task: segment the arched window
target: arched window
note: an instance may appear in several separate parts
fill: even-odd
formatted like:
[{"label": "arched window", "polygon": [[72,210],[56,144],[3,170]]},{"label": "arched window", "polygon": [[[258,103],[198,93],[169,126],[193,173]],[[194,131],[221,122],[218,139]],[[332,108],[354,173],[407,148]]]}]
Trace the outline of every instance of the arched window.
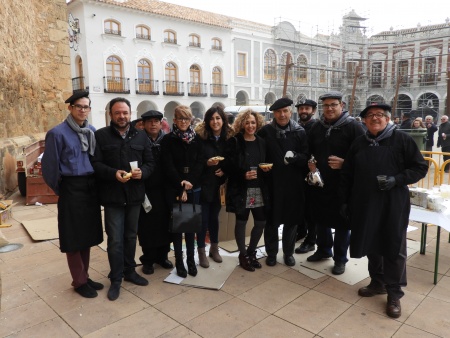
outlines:
[{"label": "arched window", "polygon": [[170,93],[176,93],[177,91],[177,80],[178,78],[177,69],[176,65],[172,62],[168,62],[165,66],[165,92]]},{"label": "arched window", "polygon": [[171,30],[165,30],[164,33],[164,42],[173,44],[177,44],[177,39],[176,32]]},{"label": "arched window", "polygon": [[189,93],[192,94],[200,94],[202,93],[201,82],[201,72],[200,68],[196,65],[192,65],[190,68],[190,74]]},{"label": "arched window", "polygon": [[144,25],[139,25],[137,26],[136,27],[136,38],[141,39],[151,40],[150,28]]},{"label": "arched window", "polygon": [[218,38],[212,38],[212,42],[211,49],[218,50],[222,51],[222,41]]},{"label": "arched window", "polygon": [[[285,75],[286,65],[288,58],[288,54],[289,56],[289,57],[290,62],[288,63],[291,64],[293,59],[291,54],[287,52],[285,52],[281,55],[280,62],[281,65],[280,69],[281,73],[280,76],[284,81]],[[288,66],[289,67],[288,76],[288,80],[291,81],[292,81],[292,66],[291,68],[289,64]]]},{"label": "arched window", "polygon": [[138,91],[142,93],[154,92],[153,91],[153,82],[152,65],[150,61],[146,59],[142,59],[138,61],[138,81],[139,87]]},{"label": "arched window", "polygon": [[83,62],[81,57],[77,55],[76,62],[76,73],[77,77],[73,78],[72,81],[72,87],[73,91],[80,90],[84,90],[85,88],[84,81]]},{"label": "arched window", "polygon": [[326,65],[322,65],[324,64],[320,65],[319,74],[319,83],[321,84],[325,84],[327,81],[327,76]]},{"label": "arched window", "polygon": [[269,49],[265,52],[264,57],[264,80],[275,80],[276,78],[276,54],[274,50],[273,49]]},{"label": "arched window", "polygon": [[226,94],[226,92],[225,87],[222,82],[222,70],[218,67],[217,66],[213,68],[212,73],[212,80],[211,91],[212,95],[217,96],[227,95]]},{"label": "arched window", "polygon": [[121,26],[119,22],[115,20],[109,19],[104,21],[104,33],[106,34],[119,35],[120,37],[121,33]]},{"label": "arched window", "polygon": [[200,37],[196,34],[190,34],[189,37],[189,46],[197,47],[201,47]]},{"label": "arched window", "polygon": [[124,92],[124,79],[122,76],[122,61],[118,57],[113,55],[108,57],[106,61],[106,70],[107,74],[106,79],[107,89],[106,87],[107,92]]},{"label": "arched window", "polygon": [[307,60],[306,56],[302,55],[299,55],[297,59],[297,81],[303,83],[309,82],[308,81],[308,75]]}]

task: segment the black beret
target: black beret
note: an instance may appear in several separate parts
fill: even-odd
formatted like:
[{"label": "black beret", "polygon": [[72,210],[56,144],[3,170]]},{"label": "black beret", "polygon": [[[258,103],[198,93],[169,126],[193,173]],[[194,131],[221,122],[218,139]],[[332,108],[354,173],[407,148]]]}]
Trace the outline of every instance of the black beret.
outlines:
[{"label": "black beret", "polygon": [[336,91],[332,91],[324,94],[319,97],[320,100],[331,99],[335,99],[342,100],[342,96],[343,96],[341,92]]},{"label": "black beret", "polygon": [[380,108],[386,111],[391,111],[391,106],[387,104],[383,103],[374,103],[368,106],[361,112],[359,116],[362,118],[364,118],[370,108]]},{"label": "black beret", "polygon": [[65,103],[69,103],[72,104],[79,99],[84,97],[89,98],[89,93],[90,92],[82,90],[84,91],[78,91],[76,92],[65,101]]},{"label": "black beret", "polygon": [[285,107],[290,106],[294,103],[293,102],[291,99],[287,98],[281,98],[277,100],[276,100],[269,109],[271,111],[277,110]]},{"label": "black beret", "polygon": [[313,107],[314,108],[318,107],[317,106],[317,102],[314,101],[309,99],[304,99],[299,100],[295,106],[295,107],[304,106],[304,105]]},{"label": "black beret", "polygon": [[157,119],[162,120],[163,116],[164,115],[160,112],[155,110],[150,110],[141,115],[141,117],[143,120],[144,121],[148,120],[152,118],[159,118]]}]

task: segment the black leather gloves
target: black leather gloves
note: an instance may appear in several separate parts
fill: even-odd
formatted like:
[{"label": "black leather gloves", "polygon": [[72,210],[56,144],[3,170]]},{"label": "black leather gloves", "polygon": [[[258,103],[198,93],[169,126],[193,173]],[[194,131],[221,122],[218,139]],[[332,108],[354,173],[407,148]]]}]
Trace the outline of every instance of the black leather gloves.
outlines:
[{"label": "black leather gloves", "polygon": [[393,188],[395,186],[396,182],[395,177],[391,176],[388,176],[386,179],[386,180],[379,182],[379,186],[380,190],[389,190]]}]

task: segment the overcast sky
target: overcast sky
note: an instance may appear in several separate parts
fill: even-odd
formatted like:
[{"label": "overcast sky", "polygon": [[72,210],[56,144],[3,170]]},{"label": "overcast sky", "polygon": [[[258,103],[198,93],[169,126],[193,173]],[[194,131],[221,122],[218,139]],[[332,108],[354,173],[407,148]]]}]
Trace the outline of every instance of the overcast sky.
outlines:
[{"label": "overcast sky", "polygon": [[450,0],[411,1],[399,0],[380,0],[372,1],[350,0],[335,1],[325,0],[277,0],[273,1],[265,0],[165,0],[167,2],[217,13],[262,23],[269,25],[285,20],[289,21],[304,34],[312,37],[318,31],[323,34],[329,34],[333,31],[337,32],[342,23],[342,16],[352,9],[360,16],[368,19],[360,24],[367,27],[366,34],[370,36],[385,30],[389,30],[391,26],[395,29],[414,28],[419,23],[423,26],[432,24],[445,23],[445,19],[450,16]]}]

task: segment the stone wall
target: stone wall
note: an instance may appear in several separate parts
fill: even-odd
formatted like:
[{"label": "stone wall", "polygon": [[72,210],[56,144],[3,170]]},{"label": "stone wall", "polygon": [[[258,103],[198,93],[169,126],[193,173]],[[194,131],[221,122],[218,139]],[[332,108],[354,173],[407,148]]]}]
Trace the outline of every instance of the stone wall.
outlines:
[{"label": "stone wall", "polygon": [[67,28],[67,13],[65,0],[3,0],[0,9],[0,76],[0,156],[1,162],[0,193],[4,193],[14,185],[14,177],[5,177],[5,174],[9,175],[11,158],[15,158],[22,150],[23,146],[13,147],[17,143],[14,139],[18,137],[32,142],[36,139],[36,135],[43,135],[49,129],[62,121],[67,114],[64,101],[71,93],[71,78],[69,50]]}]

